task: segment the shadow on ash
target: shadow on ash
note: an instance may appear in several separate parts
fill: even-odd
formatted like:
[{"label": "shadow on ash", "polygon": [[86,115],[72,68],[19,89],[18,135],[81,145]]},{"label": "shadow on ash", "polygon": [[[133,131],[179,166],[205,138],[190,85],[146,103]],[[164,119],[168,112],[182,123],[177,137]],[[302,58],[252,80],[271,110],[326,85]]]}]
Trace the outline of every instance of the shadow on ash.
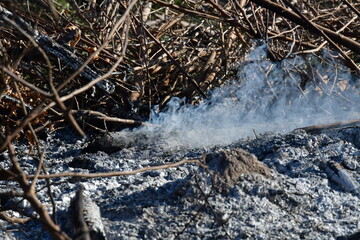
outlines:
[{"label": "shadow on ash", "polygon": [[[145,167],[176,163],[184,159],[197,159],[208,167],[202,167],[197,164],[187,164],[155,171],[147,171],[132,175],[107,178],[77,179],[54,179],[53,184],[53,194],[58,208],[57,215],[58,222],[72,236],[76,236],[84,228],[69,223],[69,215],[83,215],[82,221],[93,233],[93,239],[307,239],[360,239],[360,122],[355,120],[359,115],[359,79],[353,76],[329,53],[324,53],[321,64],[319,59],[297,57],[280,63],[273,63],[265,59],[264,46],[254,50],[240,67],[238,80],[213,92],[210,98],[197,106],[187,106],[180,98],[170,101],[166,111],[158,113],[154,110],[151,126],[98,137],[92,142],[65,142],[52,135],[47,142],[49,163],[47,168],[54,172],[72,171],[88,173],[133,170]],[[43,240],[51,238],[35,223],[31,221],[24,226],[32,230],[26,233]],[[8,230],[1,233],[20,239],[29,239],[23,233]],[[45,203],[50,203],[43,188],[39,185],[38,196]],[[303,74],[308,74],[314,81],[304,82]],[[80,204],[80,212],[74,213],[75,204]],[[22,161],[30,166],[31,160],[28,156]],[[9,229],[5,222],[1,222],[3,229]],[[79,180],[82,186],[79,191]]]}]

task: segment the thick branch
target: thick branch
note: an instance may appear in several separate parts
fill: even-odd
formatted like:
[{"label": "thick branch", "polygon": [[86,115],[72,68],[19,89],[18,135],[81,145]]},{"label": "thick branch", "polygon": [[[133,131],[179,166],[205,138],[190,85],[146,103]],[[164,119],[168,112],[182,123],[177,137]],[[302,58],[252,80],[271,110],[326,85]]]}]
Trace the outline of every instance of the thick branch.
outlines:
[{"label": "thick branch", "polygon": [[313,23],[313,26],[305,21],[299,16],[291,11],[276,3],[272,2],[269,0],[250,0],[253,2],[282,16],[288,19],[293,22],[302,26],[312,32],[318,35],[322,35],[321,30],[330,38],[335,42],[340,44],[350,49],[356,53],[360,55],[360,44],[357,42],[341,34],[335,32],[327,28],[317,24]]}]

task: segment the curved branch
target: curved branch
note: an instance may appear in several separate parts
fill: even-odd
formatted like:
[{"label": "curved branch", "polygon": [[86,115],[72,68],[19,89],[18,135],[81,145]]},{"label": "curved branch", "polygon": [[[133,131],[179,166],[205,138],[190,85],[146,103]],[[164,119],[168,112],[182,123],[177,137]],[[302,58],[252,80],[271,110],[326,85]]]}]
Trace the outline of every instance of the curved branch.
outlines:
[{"label": "curved branch", "polygon": [[[64,177],[90,178],[109,177],[132,175],[143,172],[157,170],[165,169],[179,166],[187,163],[188,164],[194,163],[199,165],[200,167],[205,168],[209,168],[204,164],[196,159],[191,160],[187,159],[185,159],[175,163],[161,165],[157,166],[153,166],[145,167],[130,171],[111,172],[97,173],[85,173],[69,172],[50,174],[44,175],[40,175],[39,174],[38,179],[46,179]],[[32,180],[35,176],[35,175],[28,175],[27,177]]]}]

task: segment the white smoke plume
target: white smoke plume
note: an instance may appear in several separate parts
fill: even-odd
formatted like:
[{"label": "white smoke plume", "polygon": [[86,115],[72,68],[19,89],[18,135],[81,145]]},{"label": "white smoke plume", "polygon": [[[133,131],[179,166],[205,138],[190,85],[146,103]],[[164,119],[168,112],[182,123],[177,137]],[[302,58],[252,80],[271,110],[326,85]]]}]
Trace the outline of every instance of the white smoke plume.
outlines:
[{"label": "white smoke plume", "polygon": [[212,92],[210,98],[196,106],[184,104],[184,99],[174,98],[170,100],[165,111],[158,113],[153,113],[150,121],[153,125],[130,131],[126,134],[128,138],[146,139],[150,142],[171,148],[203,147],[226,144],[230,143],[244,137],[255,137],[255,133],[274,132],[283,132],[290,131],[296,128],[317,124],[322,124],[351,119],[360,118],[359,78],[355,78],[346,67],[339,62],[333,52],[324,51],[322,58],[309,55],[304,58],[299,56],[274,63],[266,58],[266,47],[262,46],[254,49],[240,66],[238,74],[236,79]]}]

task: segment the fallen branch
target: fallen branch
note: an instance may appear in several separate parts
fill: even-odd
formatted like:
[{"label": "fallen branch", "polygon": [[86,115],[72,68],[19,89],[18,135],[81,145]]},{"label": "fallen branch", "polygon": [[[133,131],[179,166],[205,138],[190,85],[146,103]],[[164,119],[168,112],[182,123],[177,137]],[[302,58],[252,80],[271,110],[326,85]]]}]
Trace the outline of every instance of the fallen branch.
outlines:
[{"label": "fallen branch", "polygon": [[11,217],[7,214],[4,212],[0,212],[0,219],[2,219],[8,222],[9,223],[13,224],[17,223],[19,224],[23,224],[27,223],[30,219],[31,218],[25,218]]},{"label": "fallen branch", "polygon": [[294,129],[296,130],[300,130],[298,129],[304,130],[307,132],[313,133],[316,132],[320,132],[324,130],[331,129],[349,127],[356,126],[360,126],[360,119],[355,119],[353,120],[339,122],[328,124],[314,125],[306,127]]},{"label": "fallen branch", "polygon": [[[193,160],[184,159],[184,160],[174,163],[155,166],[146,167],[130,171],[117,171],[113,172],[97,173],[88,173],[90,174],[85,173],[69,172],[59,173],[44,175],[40,175],[39,174],[38,179],[44,179],[55,178],[66,177],[87,178],[111,177],[133,175],[138,173],[150,171],[159,170],[176,167],[185,164],[189,164],[193,163],[197,164],[201,167],[204,168],[208,168],[207,166],[200,161],[195,159]],[[26,178],[31,179],[35,178],[35,175],[27,175]]]},{"label": "fallen branch", "polygon": [[94,118],[101,120],[103,120],[109,122],[115,122],[124,124],[135,125],[153,125],[151,124],[146,122],[134,120],[132,119],[126,119],[114,117],[110,117],[100,112],[92,110],[72,110],[73,113],[88,114],[94,116]]}]

